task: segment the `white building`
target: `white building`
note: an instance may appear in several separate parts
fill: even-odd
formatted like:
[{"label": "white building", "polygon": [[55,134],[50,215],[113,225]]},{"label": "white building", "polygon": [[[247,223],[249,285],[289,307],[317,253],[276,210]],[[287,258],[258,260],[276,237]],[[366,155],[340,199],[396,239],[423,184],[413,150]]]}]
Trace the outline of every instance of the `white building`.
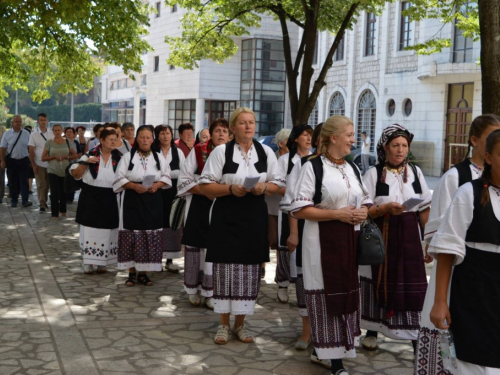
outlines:
[{"label": "white building", "polygon": [[[315,125],[333,114],[344,114],[353,119],[358,136],[365,130],[371,138],[373,151],[383,128],[392,123],[401,123],[415,134],[412,152],[425,173],[437,176],[463,156],[466,147],[459,146],[467,143],[469,125],[473,118],[481,113],[481,81],[480,68],[476,63],[479,56],[480,43],[464,38],[453,24],[442,25],[438,20],[411,22],[400,12],[411,3],[403,1],[388,4],[380,16],[363,13],[352,31],[347,31],[344,41],[335,55],[335,61],[327,76],[327,84],[322,90],[310,119],[310,124]],[[180,124],[188,121],[194,124],[197,130],[208,126],[209,122],[218,117],[229,118],[232,109],[241,105],[248,106],[256,111],[259,135],[274,134],[282,127],[291,125],[287,100],[281,30],[278,23],[269,18],[264,18],[261,28],[252,30],[250,36],[237,39],[238,53],[222,65],[206,60],[200,62],[200,67],[191,71],[168,65],[169,47],[164,41],[165,35],[180,35],[180,19],[184,10],[166,6],[162,1],[150,1],[159,13],[152,13],[148,41],[155,50],[143,56],[144,66],[135,82],[124,75],[120,68],[110,67],[102,79],[103,120],[132,121],[136,124],[169,124],[176,130]],[[425,41],[437,35],[452,38],[452,47],[430,56],[418,56],[415,52],[402,50],[406,46]],[[318,71],[335,37],[326,32],[318,34],[317,62],[314,66]],[[299,43],[298,29],[291,24],[292,39]],[[140,113],[134,119],[134,102]]]},{"label": "white building", "polygon": [[[334,65],[327,75],[327,82],[318,99],[316,107],[310,118],[310,123],[322,122],[332,114],[344,114],[353,119],[359,143],[361,131],[366,131],[372,140],[371,145],[373,152],[383,128],[392,123],[398,123],[406,127],[415,134],[412,152],[426,174],[438,176],[463,157],[466,149],[469,129],[472,119],[481,114],[481,79],[480,68],[476,63],[480,54],[480,43],[464,38],[461,32],[451,24],[444,25],[438,20],[427,20],[419,22],[411,22],[400,13],[410,2],[403,1],[388,4],[380,16],[364,13],[351,31],[347,31],[343,45],[336,53]],[[452,47],[428,56],[418,56],[414,51],[403,51],[405,46],[426,41],[436,35],[452,38]],[[323,61],[334,39],[329,33],[320,33],[318,62]]]},{"label": "white building", "polygon": [[109,67],[106,75],[102,76],[103,92],[103,120],[132,121],[134,96],[139,95],[141,104],[141,118],[133,122],[141,124],[170,124],[175,132],[180,124],[187,122],[194,124],[197,130],[207,127],[212,120],[219,117],[229,118],[233,109],[241,105],[252,107],[257,115],[258,134],[273,134],[283,127],[286,118],[290,118],[285,105],[286,91],[284,59],[282,49],[280,25],[269,17],[264,17],[261,28],[251,30],[251,35],[236,39],[238,53],[222,65],[206,60],[199,62],[199,68],[192,70],[186,70],[166,64],[170,51],[164,40],[166,35],[175,36],[180,34],[180,20],[184,10],[176,7],[167,7],[163,1],[152,1],[151,5],[158,10],[151,15],[149,33],[147,39],[155,51],[144,56],[144,66],[141,75],[142,85],[135,87],[135,83],[124,75],[119,67]]}]

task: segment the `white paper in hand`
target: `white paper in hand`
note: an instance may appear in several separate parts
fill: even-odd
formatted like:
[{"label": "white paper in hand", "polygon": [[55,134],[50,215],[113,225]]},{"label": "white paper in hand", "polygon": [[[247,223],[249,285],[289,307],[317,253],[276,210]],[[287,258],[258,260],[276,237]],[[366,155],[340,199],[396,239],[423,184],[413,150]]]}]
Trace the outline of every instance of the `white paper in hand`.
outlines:
[{"label": "white paper in hand", "polygon": [[146,175],[143,180],[142,185],[147,189],[148,189],[153,185],[155,177],[154,175]]},{"label": "white paper in hand", "polygon": [[420,204],[424,201],[424,199],[415,197],[413,197],[404,202],[402,205],[406,207],[406,211],[409,211],[416,206]]},{"label": "white paper in hand", "polygon": [[252,177],[248,176],[247,178],[246,176],[244,183],[243,182],[243,187],[246,189],[250,189],[254,188],[259,181],[260,177],[261,176],[256,176]]}]

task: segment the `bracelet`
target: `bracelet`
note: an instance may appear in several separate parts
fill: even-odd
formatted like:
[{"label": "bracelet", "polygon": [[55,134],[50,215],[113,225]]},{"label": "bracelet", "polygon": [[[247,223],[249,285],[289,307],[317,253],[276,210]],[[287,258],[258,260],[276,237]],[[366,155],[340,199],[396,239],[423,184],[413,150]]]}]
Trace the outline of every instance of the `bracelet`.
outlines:
[{"label": "bracelet", "polygon": [[263,193],[264,194],[267,192],[268,188],[268,184],[266,183],[265,182],[265,187]]},{"label": "bracelet", "polygon": [[234,195],[232,189],[233,188],[233,184],[229,185],[229,191],[230,195]]}]

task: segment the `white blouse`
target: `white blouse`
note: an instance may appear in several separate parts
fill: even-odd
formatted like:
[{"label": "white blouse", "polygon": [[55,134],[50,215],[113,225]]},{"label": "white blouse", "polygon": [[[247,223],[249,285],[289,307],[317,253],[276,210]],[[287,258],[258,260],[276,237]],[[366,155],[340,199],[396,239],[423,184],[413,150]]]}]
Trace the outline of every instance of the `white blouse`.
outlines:
[{"label": "white blouse", "polygon": [[126,190],[122,186],[129,182],[142,182],[145,176],[150,175],[154,175],[154,182],[160,181],[166,183],[161,189],[167,189],[171,187],[172,183],[170,177],[170,169],[164,157],[158,155],[161,170],[158,170],[155,159],[152,153],[146,158],[145,163],[142,159],[139,152],[135,152],[133,160],[133,166],[132,170],[128,170],[131,156],[131,152],[123,155],[117,167],[115,175],[115,180],[113,184],[113,188],[116,193]]},{"label": "white blouse", "polygon": [[[101,157],[99,167],[98,173],[96,179],[93,178],[90,172],[91,165],[88,167],[82,177],[78,178],[75,178],[75,180],[83,180],[84,183],[95,187],[112,188],[115,177],[115,173],[112,166],[112,157],[110,156],[107,163],[104,163],[104,158]],[[78,161],[84,161],[88,160],[89,156],[84,154]],[[70,170],[74,170],[81,165],[76,163],[70,167]]]},{"label": "white blouse", "polygon": [[[441,222],[437,231],[432,238],[428,251],[430,255],[436,258],[437,254],[443,253],[456,255],[454,265],[460,264],[463,260],[466,254],[466,246],[480,250],[489,252],[500,253],[500,247],[494,244],[466,242],[465,240],[468,229],[473,220],[474,198],[473,188],[471,183],[467,183],[459,188],[452,201]],[[489,190],[491,202],[496,219],[500,221],[500,190],[490,186]]]},{"label": "white blouse", "polygon": [[[459,177],[457,168],[451,168],[443,175],[433,193],[431,208],[428,221],[425,227],[424,241],[429,244],[431,241],[433,236],[437,230],[447,210],[450,206],[453,197],[458,189]],[[478,179],[482,174],[482,169],[479,169],[476,165],[472,164],[470,166],[473,180]]]},{"label": "white blouse", "polygon": [[[169,167],[172,160],[172,147],[170,147],[168,151],[166,157],[163,152],[164,151],[159,152],[166,161],[167,165],[169,165]],[[179,169],[182,166],[186,159],[183,152],[178,148],[177,147],[177,152],[179,156]],[[170,169],[170,178],[173,179],[179,179],[180,169],[173,170]]]},{"label": "white blouse", "polygon": [[422,194],[416,194],[412,185],[415,180],[413,169],[409,166],[407,168],[408,174],[407,179],[407,183],[403,183],[403,173],[404,169],[399,173],[392,172],[388,170],[387,171],[385,184],[389,185],[389,196],[375,196],[377,179],[377,172],[376,168],[372,168],[367,171],[363,177],[363,181],[372,200],[375,205],[380,205],[392,202],[396,202],[402,204],[409,199],[417,197],[425,200],[418,205],[412,208],[409,212],[423,211],[429,207],[432,198],[432,194],[427,185],[422,172],[417,165],[416,168],[422,190]]},{"label": "white blouse", "polygon": [[180,166],[180,172],[178,178],[178,183],[177,187],[178,191],[177,194],[179,197],[184,196],[190,196],[191,194],[189,191],[195,186],[196,186],[200,175],[195,174],[198,168],[197,160],[196,158],[195,149],[193,148]]},{"label": "white blouse", "polygon": [[[288,153],[281,156],[278,160],[276,174],[275,178],[272,182],[277,185],[281,188],[283,187],[287,187],[288,177],[287,173],[288,169],[289,157],[289,153]],[[301,158],[300,154],[295,154],[292,158],[292,163],[295,165]]]},{"label": "white blouse", "polygon": [[270,182],[274,180],[276,171],[277,163],[276,157],[270,146],[262,145],[267,156],[267,171],[259,174],[255,168],[254,164],[259,161],[257,153],[253,143],[245,157],[249,159],[246,161],[243,155],[244,151],[240,152],[239,145],[235,143],[234,147],[233,162],[239,165],[237,172],[228,174],[221,174],[225,163],[225,153],[227,144],[220,145],[214,149],[207,160],[198,184],[218,183],[223,184],[243,184],[246,177],[253,177],[260,176],[259,182]]}]

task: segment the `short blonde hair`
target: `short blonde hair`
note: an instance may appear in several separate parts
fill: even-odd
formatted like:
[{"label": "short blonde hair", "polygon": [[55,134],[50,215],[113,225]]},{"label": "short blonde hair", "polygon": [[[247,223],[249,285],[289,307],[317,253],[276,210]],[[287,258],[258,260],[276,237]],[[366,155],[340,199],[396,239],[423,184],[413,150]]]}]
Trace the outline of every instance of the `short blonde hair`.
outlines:
[{"label": "short blonde hair", "polygon": [[327,150],[330,143],[330,137],[333,135],[337,136],[343,133],[346,127],[353,124],[352,120],[346,116],[338,115],[334,115],[327,119],[323,125],[320,136],[321,138],[320,151],[324,152]]},{"label": "short blonde hair", "polygon": [[276,142],[279,146],[280,143],[286,143],[290,135],[291,131],[291,129],[289,129],[283,128],[285,129],[281,129],[275,136]]},{"label": "short blonde hair", "polygon": [[246,107],[239,107],[235,109],[230,118],[229,124],[231,129],[233,126],[234,128],[236,121],[237,117],[242,113],[249,113],[251,114],[256,118],[255,114],[250,108]]}]

